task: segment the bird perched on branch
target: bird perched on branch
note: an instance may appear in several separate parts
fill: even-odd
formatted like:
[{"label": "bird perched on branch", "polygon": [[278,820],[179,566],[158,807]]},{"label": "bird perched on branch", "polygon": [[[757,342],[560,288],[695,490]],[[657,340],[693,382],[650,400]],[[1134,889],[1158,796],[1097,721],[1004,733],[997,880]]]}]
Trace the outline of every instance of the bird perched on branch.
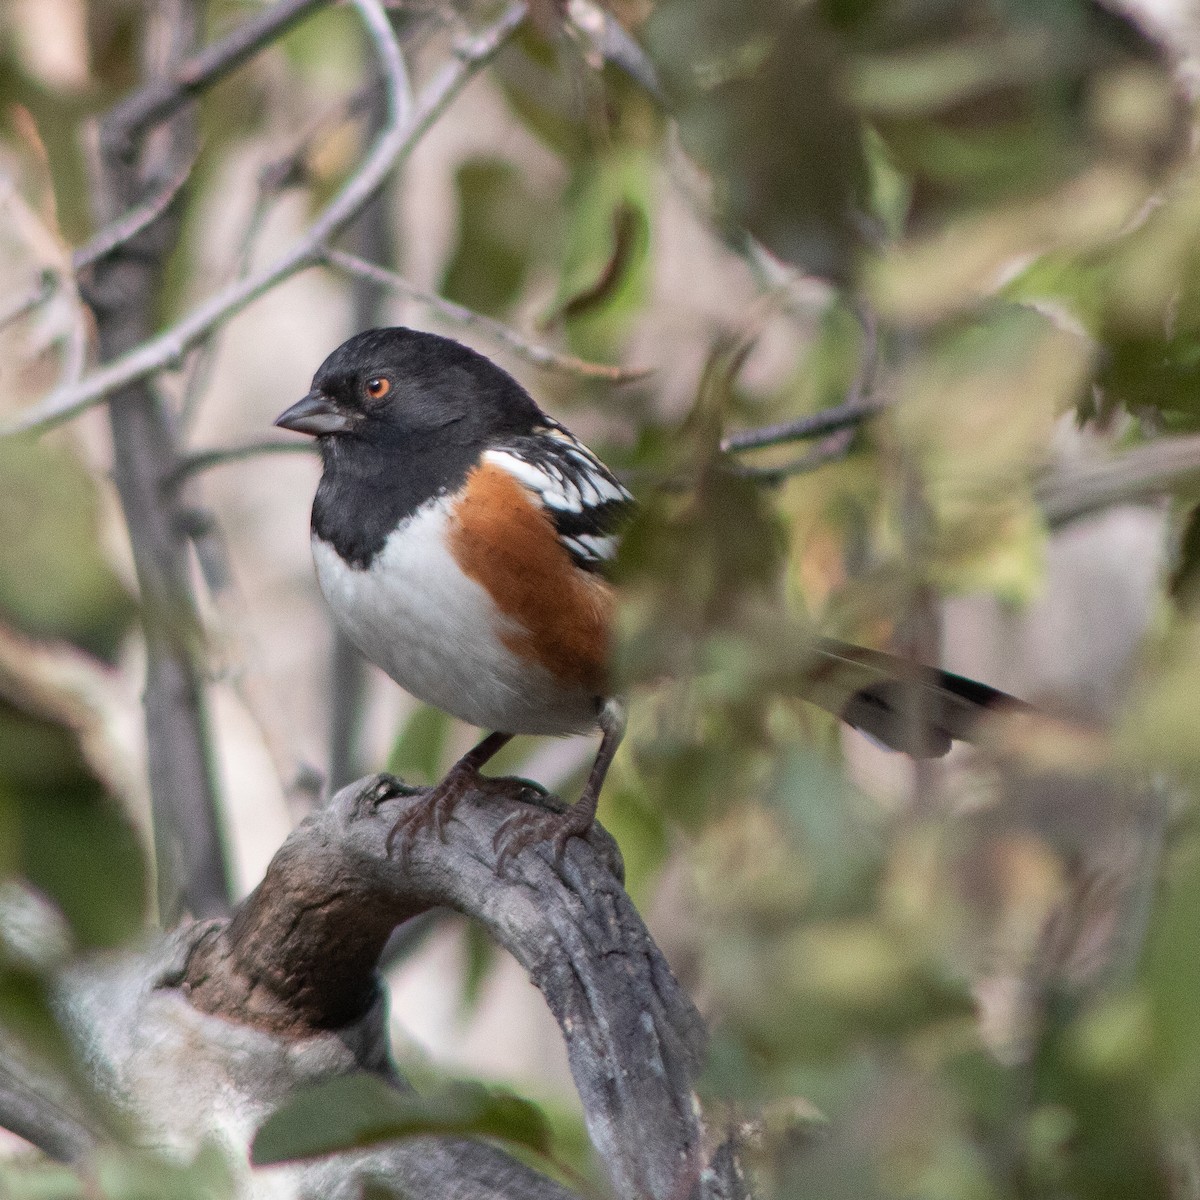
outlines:
[{"label": "bird perched on branch", "polygon": [[[390,832],[404,850],[423,829],[441,830],[458,802],[471,789],[512,786],[480,775],[481,768],[516,734],[565,735],[601,730],[601,744],[580,798],[562,814],[533,807],[508,819],[496,834],[497,868],[530,844],[551,839],[559,857],[570,837],[586,835],[594,820],[600,791],[624,730],[624,709],[610,687],[607,670],[615,597],[604,576],[633,497],[591,451],[541,409],[517,381],[488,358],[448,338],[399,327],[366,331],[342,343],[319,367],[310,392],[276,419],[277,426],[317,437],[324,465],[312,511],[312,547],[319,583],[339,626],[362,653],[417,698],[489,732]],[[1018,702],[982,684],[841,643],[822,642],[815,648],[806,696],[892,748],[924,756],[942,754],[989,708]],[[919,728],[903,693],[919,688]]]}]

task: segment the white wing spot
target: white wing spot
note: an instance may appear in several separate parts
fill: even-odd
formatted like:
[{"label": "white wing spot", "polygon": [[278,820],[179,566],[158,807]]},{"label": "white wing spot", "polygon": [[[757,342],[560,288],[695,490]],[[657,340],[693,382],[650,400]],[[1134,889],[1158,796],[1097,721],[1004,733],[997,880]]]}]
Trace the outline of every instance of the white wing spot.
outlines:
[{"label": "white wing spot", "polygon": [[613,536],[603,535],[578,534],[572,536],[569,540],[579,547],[580,551],[587,557],[601,559],[609,559],[614,555],[616,547],[616,540]]},{"label": "white wing spot", "polygon": [[525,486],[539,495],[547,506],[561,511],[582,512],[584,501],[578,489],[568,482],[561,475],[556,479],[547,472],[508,452],[488,449],[483,456],[484,460],[505,470]]}]

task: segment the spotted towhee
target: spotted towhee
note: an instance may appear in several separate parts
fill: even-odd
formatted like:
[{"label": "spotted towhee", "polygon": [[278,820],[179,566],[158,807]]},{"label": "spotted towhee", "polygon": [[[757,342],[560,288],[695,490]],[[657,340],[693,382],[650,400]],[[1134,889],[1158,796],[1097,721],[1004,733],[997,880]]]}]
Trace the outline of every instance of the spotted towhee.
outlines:
[{"label": "spotted towhee", "polygon": [[[441,830],[459,799],[471,788],[506,786],[480,777],[480,768],[516,734],[564,735],[600,729],[603,740],[580,799],[563,814],[536,809],[509,818],[497,833],[498,867],[529,844],[552,839],[560,856],[568,839],[590,830],[601,788],[624,730],[623,708],[610,689],[606,671],[614,606],[613,590],[603,576],[633,499],[611,472],[563,426],[544,413],[518,382],[483,355],[445,337],[403,328],[362,332],[343,343],[320,365],[309,394],[278,417],[276,425],[317,437],[324,467],[312,510],[312,547],[320,586],[341,628],[362,652],[414,696],[491,733],[461,759],[421,803],[409,809],[391,831],[403,847],[425,827]],[[895,749],[926,755],[944,753],[953,737],[964,736],[980,712],[1010,699],[984,685],[926,668],[914,669],[889,655],[824,641],[816,651],[808,697]],[[921,728],[915,731],[900,694],[915,683],[922,690]]]}]

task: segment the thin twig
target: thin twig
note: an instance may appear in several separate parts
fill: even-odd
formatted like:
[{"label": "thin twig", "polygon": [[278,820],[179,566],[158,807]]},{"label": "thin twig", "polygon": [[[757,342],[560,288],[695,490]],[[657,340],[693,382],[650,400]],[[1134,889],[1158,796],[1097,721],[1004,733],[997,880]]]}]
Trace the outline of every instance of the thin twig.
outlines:
[{"label": "thin twig", "polygon": [[398,274],[345,252],[326,247],[321,252],[321,256],[328,264],[356,277],[366,279],[405,295],[425,305],[454,324],[476,329],[506,346],[534,365],[582,376],[624,383],[644,378],[653,373],[653,368],[627,368],[590,362],[530,342],[507,325],[432,293],[419,289]]},{"label": "thin twig", "polygon": [[858,425],[881,412],[888,406],[888,401],[878,395],[835,405],[803,418],[728,435],[722,442],[721,449],[727,453],[735,453],[745,450],[763,448],[819,436]]},{"label": "thin twig", "polygon": [[790,478],[813,471],[847,456],[853,443],[854,432],[852,428],[842,428],[823,439],[810,451],[785,463],[774,466],[757,466],[734,462],[727,468],[737,476],[770,486],[781,483]]},{"label": "thin twig", "polygon": [[293,25],[327,4],[329,0],[282,0],[278,4],[240,25],[226,37],[183,60],[170,74],[139,90],[113,110],[104,126],[103,135],[110,143],[126,145],[144,129],[169,117],[192,98],[212,85],[253,56],[261,49],[276,40]]},{"label": "thin twig", "polygon": [[[232,271],[227,278],[227,283],[246,278],[251,270],[254,251],[273,204],[279,194],[291,183],[291,177],[277,160],[260,172],[257,193],[254,204],[241,236]],[[186,429],[190,426],[210,378],[217,359],[220,326],[199,342],[192,360],[179,405],[179,418],[181,427]]]},{"label": "thin twig", "polygon": [[[82,270],[134,237],[155,221],[178,195],[196,165],[194,158],[185,168],[174,175],[152,196],[97,233],[92,239],[72,252],[70,262],[75,273]],[[49,299],[57,289],[59,273],[52,268],[43,268],[37,285],[0,314],[0,329],[20,319]],[[71,382],[77,382],[81,373],[69,370],[64,373]]]},{"label": "thin twig", "polygon": [[[871,310],[863,305],[858,305],[855,312],[863,328],[863,348],[860,364],[847,396],[843,402],[806,417],[728,435],[722,440],[721,449],[726,453],[763,448],[821,436],[856,426],[885,409],[890,401],[874,394],[873,383],[878,363],[878,332],[876,320]],[[796,461],[803,464],[809,456]]]},{"label": "thin twig", "polygon": [[10,304],[6,309],[0,311],[0,330],[19,320],[50,299],[57,289],[57,273],[51,268],[43,268],[37,284]]},{"label": "thin twig", "polygon": [[77,273],[132,239],[153,223],[176,198],[190,177],[196,163],[194,156],[183,168],[175,173],[150,197],[101,230],[91,239],[72,253],[71,260],[74,269]]},{"label": "thin twig", "polygon": [[315,444],[309,441],[257,441],[238,446],[197,451],[182,457],[174,470],[164,482],[164,488],[173,489],[197,474],[215,467],[256,457],[277,454],[317,454]]},{"label": "thin twig", "polygon": [[667,107],[667,101],[655,68],[648,55],[613,15],[591,0],[567,0],[565,7],[568,25],[586,40],[593,56],[617,66],[644,89],[663,107]]},{"label": "thin twig", "polygon": [[377,191],[395,164],[407,155],[455,97],[525,19],[526,0],[512,0],[495,22],[459,45],[452,60],[446,63],[424,90],[411,116],[400,111],[406,89],[404,68],[392,30],[376,0],[354,0],[362,13],[372,13],[369,26],[387,68],[390,123],[356,173],[296,243],[269,266],[220,290],[176,324],[83,379],[78,385],[58,389],[2,428],[0,436],[45,430],[104,400],[112,391],[181,361],[186,352],[212,330],[289,277],[321,261],[323,247],[350,224]]},{"label": "thin twig", "polygon": [[[229,283],[248,277],[253,264],[253,255],[263,228],[276,200],[289,188],[298,187],[307,181],[305,161],[319,138],[358,114],[372,93],[381,92],[382,78],[378,77],[342,101],[333,112],[322,113],[295,140],[291,149],[266,164],[258,173],[256,199],[242,234],[232,270],[223,282]],[[181,425],[186,428],[190,425],[215,365],[219,343],[219,328],[200,341],[190,367],[179,408]]]},{"label": "thin twig", "polygon": [[[188,912],[201,918],[229,911],[232,887],[219,814],[220,806],[199,637],[200,622],[181,504],[162,495],[159,482],[177,453],[175,430],[149,382],[141,379],[114,392],[107,414],[112,444],[112,477],[123,511],[137,577],[146,658],[142,706],[153,825],[155,873],[160,919],[169,924]],[[78,278],[95,320],[99,361],[113,361],[149,336],[163,285],[166,258],[179,233],[183,215],[178,206],[167,206],[155,216],[142,244],[119,244]],[[92,166],[92,206],[104,222],[121,220],[144,199],[146,172],[178,173],[194,157],[198,141],[197,112],[185,106],[152,139],[135,138],[125,147],[101,138]],[[174,0],[152,10],[152,25],[143,35],[149,79],[168,73],[194,48],[201,24],[201,0]]]}]

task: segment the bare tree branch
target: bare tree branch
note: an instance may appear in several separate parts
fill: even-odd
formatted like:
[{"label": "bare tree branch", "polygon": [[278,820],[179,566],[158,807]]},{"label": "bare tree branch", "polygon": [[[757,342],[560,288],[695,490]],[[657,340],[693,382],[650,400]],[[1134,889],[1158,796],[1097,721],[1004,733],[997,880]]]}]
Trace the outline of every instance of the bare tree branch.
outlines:
[{"label": "bare tree branch", "polygon": [[794,420],[731,434],[722,440],[721,449],[728,453],[768,447],[819,436],[858,425],[883,411],[889,402],[879,396],[848,400],[811,415]]},{"label": "bare tree branch", "polygon": [[728,1158],[724,1179],[711,1173],[712,1157],[693,1092],[705,1054],[706,1034],[701,1020],[654,944],[620,883],[622,867],[614,842],[597,827],[585,842],[570,842],[560,874],[546,846],[523,853],[502,877],[496,874],[492,839],[504,818],[529,802],[473,793],[460,804],[443,840],[418,838],[405,863],[389,857],[385,841],[399,809],[421,793],[380,775],[343,789],[326,808],[308,818],[277,853],[263,881],[228,923],[213,925],[196,943],[178,982],[197,1008],[292,1040],[359,1021],[375,1005],[379,984],[374,968],[395,924],[437,906],[451,907],[480,920],[529,972],[561,1027],[593,1142],[619,1196],[670,1200],[741,1195]]},{"label": "bare tree branch", "polygon": [[561,371],[586,378],[602,379],[619,383],[630,382],[645,378],[654,373],[654,368],[627,368],[590,362],[532,343],[505,324],[437,295],[415,287],[400,275],[348,253],[327,247],[321,251],[321,257],[332,266],[355,277],[370,280],[382,286],[405,295],[428,307],[453,324],[475,329],[512,350],[527,361],[540,367]]},{"label": "bare tree branch", "polygon": [[359,169],[293,247],[267,267],[224,288],[169,329],[140,343],[75,385],[56,390],[0,430],[0,436],[43,430],[66,420],[127,385],[181,361],[186,351],[219,325],[290,276],[321,261],[323,247],[353,221],[382,184],[397,161],[406,156],[468,82],[494,54],[526,17],[526,0],[512,0],[495,21],[479,33],[461,41],[453,55],[424,90],[409,118],[400,111],[405,88],[398,46],[383,13],[374,0],[355,0],[364,13],[373,12],[371,27],[381,52],[387,47],[389,112],[392,120]]},{"label": "bare tree branch", "polygon": [[0,1127],[20,1136],[54,1160],[69,1163],[81,1163],[95,1150],[99,1141],[98,1135],[68,1103],[51,1098],[52,1085],[41,1079],[31,1082],[14,1069],[14,1062],[0,1062]]},{"label": "bare tree branch", "polygon": [[197,158],[193,155],[183,168],[173,174],[147,199],[101,230],[91,239],[72,253],[71,262],[77,273],[137,236],[161,216],[166,209],[179,195],[190,177]]},{"label": "bare tree branch", "polygon": [[[885,409],[889,401],[873,394],[873,383],[878,364],[878,330],[875,316],[867,307],[859,305],[856,312],[863,327],[863,348],[860,363],[845,401],[806,417],[727,435],[721,442],[721,450],[726,453],[763,448],[825,435],[856,427]],[[784,474],[793,474],[809,469],[809,456],[805,456],[790,470],[784,470]],[[836,452],[832,442],[827,445],[827,452]],[[824,458],[814,464],[820,466]],[[768,476],[774,469],[767,468]]]},{"label": "bare tree branch", "polygon": [[[190,1155],[211,1138],[236,1147],[302,1085],[362,1070],[404,1088],[391,1056],[386,1002],[376,966],[394,924],[440,907],[452,907],[480,921],[528,971],[560,1025],[593,1144],[617,1194],[627,1200],[744,1200],[746,1193],[732,1146],[708,1129],[693,1091],[706,1048],[706,1030],[621,886],[622,865],[614,842],[600,827],[570,845],[560,868],[547,847],[530,849],[498,877],[492,840],[505,817],[531,801],[480,793],[465,796],[443,839],[419,838],[404,863],[388,856],[386,843],[397,809],[423,794],[383,775],[350,785],[300,826],[276,854],[262,882],[229,919],[191,923],[135,952],[74,963],[55,982],[56,1014],[84,1051],[85,1084],[127,1118],[137,1139]],[[361,1198],[365,1183],[400,1187],[413,1196],[452,1196],[465,1200],[568,1200],[570,1192],[487,1144],[425,1135],[301,1163],[271,1181],[283,1195]],[[0,1121],[35,1137],[51,1154],[87,1163],[96,1139],[52,1079],[0,1070]],[[245,1155],[231,1163],[248,1193],[254,1187]]]},{"label": "bare tree branch", "polygon": [[309,442],[255,441],[238,446],[197,451],[181,457],[172,473],[164,482],[164,488],[171,490],[193,476],[214,467],[265,455],[298,453],[313,456],[320,452]]},{"label": "bare tree branch", "polygon": [[105,124],[104,136],[116,153],[128,153],[133,139],[147,128],[170,117],[195,96],[215,83],[281,36],[296,23],[327,4],[330,0],[281,0],[277,4],[240,25],[230,34],[216,43],[179,62],[171,72],[137,91],[113,110]]},{"label": "bare tree branch", "polygon": [[[230,886],[217,813],[216,783],[210,752],[202,670],[199,661],[199,622],[193,593],[181,497],[163,495],[160,482],[173,467],[176,451],[174,423],[144,378],[115,391],[108,411],[114,453],[113,476],[123,508],[137,573],[146,650],[146,678],[143,701],[155,841],[160,916],[173,924],[184,911],[210,916],[229,911]],[[101,360],[116,359],[148,337],[167,253],[177,235],[180,214],[176,205],[157,208],[135,247],[126,240],[117,242],[80,277],[81,291],[94,312]],[[124,141],[102,138],[93,183],[94,207],[106,225],[142,205],[147,186],[156,196],[161,189],[155,180],[173,180],[194,157],[197,135],[194,112],[179,112],[156,142],[134,149]],[[189,0],[179,0],[156,14],[168,42],[166,70],[188,52],[200,26],[198,7]]]},{"label": "bare tree branch", "polygon": [[[101,230],[84,245],[72,252],[69,263],[77,273],[138,235],[154,222],[180,193],[187,181],[195,164],[195,159],[171,178],[153,195]],[[50,298],[57,291],[59,270],[47,267],[41,271],[38,283],[0,313],[0,329],[20,319]]]},{"label": "bare tree branch", "polygon": [[1102,460],[1063,464],[1046,473],[1035,485],[1035,494],[1047,523],[1054,529],[1115,504],[1136,502],[1163,495],[1176,485],[1200,478],[1200,435],[1161,438]]},{"label": "bare tree branch", "polygon": [[[178,986],[196,945],[211,937],[214,922],[198,922],[152,942],[143,951],[75,964],[57,983],[56,1012],[86,1052],[87,1081],[104,1097],[113,1100],[132,1125],[123,1136],[189,1159],[212,1141],[235,1151],[226,1160],[236,1179],[236,1195],[355,1200],[393,1188],[410,1197],[453,1197],[457,1200],[573,1200],[573,1193],[489,1144],[452,1137],[414,1137],[287,1167],[251,1172],[247,1150],[253,1131],[301,1086],[347,1073],[369,1072],[402,1089],[405,1085],[390,1058],[386,1006],[381,997],[358,1021],[298,1038],[268,1034],[241,1021],[216,1019],[192,1006]],[[40,1118],[46,1098],[59,1094],[50,1079],[34,1079],[12,1098],[0,1067],[0,1118],[22,1119],[21,1103],[32,1099],[34,1117]],[[67,1157],[91,1167],[88,1144],[81,1137],[63,1145]]]},{"label": "bare tree branch", "polygon": [[42,268],[37,284],[8,304],[0,313],[0,330],[19,320],[50,299],[55,294],[57,275],[52,268]]},{"label": "bare tree branch", "polygon": [[807,473],[847,457],[853,442],[854,428],[843,428],[823,439],[810,451],[785,463],[773,466],[756,466],[733,462],[728,469],[737,476],[770,486],[784,482],[788,478]]}]

